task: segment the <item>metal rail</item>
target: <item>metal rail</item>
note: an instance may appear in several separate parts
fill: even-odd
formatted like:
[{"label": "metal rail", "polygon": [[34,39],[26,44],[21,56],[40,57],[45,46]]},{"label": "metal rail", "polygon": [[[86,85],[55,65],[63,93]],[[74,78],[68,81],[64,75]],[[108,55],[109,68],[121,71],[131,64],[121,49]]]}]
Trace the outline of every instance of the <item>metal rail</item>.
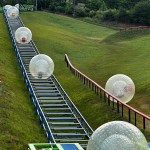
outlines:
[{"label": "metal rail", "polygon": [[47,79],[41,80],[43,79],[37,79],[33,78],[29,71],[29,63],[32,57],[33,57],[38,54],[39,54],[39,52],[33,41],[27,44],[21,44],[17,43],[14,37],[15,31],[20,27],[24,26],[23,22],[21,20],[19,16],[15,19],[8,18],[6,13],[3,9],[3,12],[5,19],[9,32],[19,64],[28,90],[29,91],[32,102],[34,103],[35,109],[38,115],[42,126],[46,134],[48,141],[48,142],[55,143],[78,143],[84,148],[86,148],[88,140],[93,132],[93,130],[92,129],[84,118],[71,100],[58,81],[54,75],[51,75],[51,77]]},{"label": "metal rail", "polygon": [[[80,71],[73,66],[70,61],[67,55],[66,53],[65,56],[65,60],[67,64],[67,66],[73,74],[82,80],[82,82],[94,91],[95,91],[96,94],[100,96],[100,98],[103,98],[105,103],[106,101],[110,107],[112,104],[113,109],[115,109],[115,105],[116,105],[117,113],[121,113],[122,117],[127,117],[128,121],[128,122],[132,123],[136,126],[140,127],[141,121],[142,123],[142,128],[145,130],[150,131],[150,117],[139,111],[135,109],[127,104],[123,102],[119,99],[107,91],[97,83],[88,77]],[[112,101],[110,100],[111,98],[112,100]],[[118,102],[115,102],[116,101]]]}]

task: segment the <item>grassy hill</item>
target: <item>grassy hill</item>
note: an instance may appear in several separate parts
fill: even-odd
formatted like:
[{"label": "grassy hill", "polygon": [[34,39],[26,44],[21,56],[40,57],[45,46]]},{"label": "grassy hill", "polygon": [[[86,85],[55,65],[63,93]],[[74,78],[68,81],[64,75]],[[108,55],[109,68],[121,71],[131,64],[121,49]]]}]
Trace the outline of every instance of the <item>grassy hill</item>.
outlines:
[{"label": "grassy hill", "polygon": [[[114,74],[121,73],[128,75],[132,78],[136,86],[136,93],[134,99],[129,104],[147,114],[150,115],[150,103],[149,98],[150,94],[149,81],[149,63],[150,31],[147,30],[139,32],[125,33],[119,33],[114,30],[90,24],[64,16],[42,12],[25,12],[20,15],[25,25],[31,29],[33,34],[33,39],[41,53],[47,54],[54,60],[55,66],[55,73],[54,73],[68,94],[85,117],[91,126],[95,129],[102,124],[112,120],[116,120],[121,119],[116,113],[111,110],[89,89],[85,86],[75,77],[68,70],[64,61],[64,54],[67,53],[74,65],[104,87],[108,78]],[[31,142],[47,142],[41,128],[37,117],[34,111],[33,105],[29,99],[29,95],[24,84],[23,78],[20,78],[22,75],[13,50],[2,14],[0,14],[0,48],[1,52],[0,57],[0,78],[2,81],[2,89],[0,97],[1,105],[0,114],[0,148],[7,149],[26,149],[26,145]],[[147,138],[150,142],[150,137],[148,138],[149,134]]]},{"label": "grassy hill", "polygon": [[148,115],[150,115],[150,85],[150,79],[149,81],[150,73],[149,67],[150,43],[150,31],[148,30],[128,32],[123,32],[119,33],[118,31],[103,27],[90,24],[84,22],[60,15],[43,12],[34,12],[32,13],[21,13],[21,17],[26,26],[32,30],[33,35],[33,39],[40,50],[40,52],[48,55],[54,60],[55,64],[55,74],[69,95],[94,129],[103,123],[118,118],[115,114],[109,115],[110,110],[109,112],[108,108],[105,108],[105,104],[101,103],[95,95],[89,91],[87,87],[83,86],[81,82],[77,79],[67,70],[66,65],[64,61],[64,54],[67,53],[71,59],[74,65],[78,68],[84,73],[89,76],[97,82],[104,87],[106,82],[108,78],[115,74],[121,73],[130,76],[133,80],[135,84],[136,88],[136,93],[133,99],[129,104],[135,108],[143,112]]},{"label": "grassy hill", "polygon": [[6,150],[10,149],[15,150],[27,150],[27,145],[28,143],[37,142],[47,142],[44,133],[40,127],[40,124],[37,116],[34,111],[34,107],[32,103],[29,98],[29,95],[26,89],[20,69],[9,37],[5,22],[4,21],[3,16],[4,15],[0,14],[0,82],[1,80],[0,89],[0,150]]}]

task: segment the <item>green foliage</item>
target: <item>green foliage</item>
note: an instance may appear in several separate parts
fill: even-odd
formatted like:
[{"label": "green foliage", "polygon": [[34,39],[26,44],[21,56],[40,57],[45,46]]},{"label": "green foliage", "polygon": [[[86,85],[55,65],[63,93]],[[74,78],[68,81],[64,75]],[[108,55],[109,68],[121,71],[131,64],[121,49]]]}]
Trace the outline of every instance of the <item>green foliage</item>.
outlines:
[{"label": "green foliage", "polygon": [[73,13],[74,9],[72,4],[71,3],[67,3],[65,9],[65,13],[68,15],[73,15]]},{"label": "green foliage", "polygon": [[132,18],[133,22],[144,25],[150,25],[150,2],[149,1],[147,2],[141,2],[136,5],[135,6],[132,12]]},{"label": "green foliage", "polygon": [[80,3],[80,5],[79,3],[76,7],[75,5],[74,12],[74,16],[79,17],[83,17],[87,16],[86,11],[85,5]]},{"label": "green foliage", "polygon": [[129,23],[130,21],[130,15],[129,11],[125,10],[127,9],[121,8],[116,16],[116,20],[122,22]]},{"label": "green foliage", "polygon": [[100,8],[103,1],[101,0],[88,0],[87,5],[86,3],[86,7],[87,7],[91,10],[98,10]]},{"label": "green foliage", "polygon": [[118,11],[115,9],[109,9],[107,10],[102,12],[102,17],[100,18],[104,21],[107,21],[105,20],[110,21],[115,21],[116,19],[116,15],[117,17]]}]

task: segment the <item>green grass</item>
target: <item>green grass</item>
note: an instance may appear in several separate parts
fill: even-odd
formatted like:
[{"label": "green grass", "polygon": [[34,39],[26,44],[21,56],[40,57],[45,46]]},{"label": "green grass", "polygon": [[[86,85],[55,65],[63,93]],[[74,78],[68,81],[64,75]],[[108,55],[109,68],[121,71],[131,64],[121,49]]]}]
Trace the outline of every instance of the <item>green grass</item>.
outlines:
[{"label": "green grass", "polygon": [[[25,25],[31,29],[33,34],[33,39],[41,53],[49,55],[55,61],[55,73],[54,73],[68,94],[92,127],[95,129],[102,124],[112,120],[121,120],[120,116],[114,112],[104,103],[89,89],[85,86],[75,77],[71,73],[66,66],[64,59],[64,54],[67,53],[74,65],[104,87],[108,78],[117,73],[122,73],[130,76],[136,84],[136,93],[134,98],[129,104],[145,113],[149,115],[150,103],[149,98],[150,94],[149,81],[149,63],[150,31],[119,33],[114,30],[90,24],[64,16],[42,12],[25,12],[20,15]],[[7,149],[26,149],[26,145],[31,142],[46,142],[46,140],[36,116],[33,112],[34,112],[33,104],[29,101],[29,95],[23,82],[23,78],[20,78],[21,72],[12,47],[2,15],[0,15],[0,48],[1,52],[0,57],[0,77],[3,82],[3,89],[2,94],[0,97],[1,102],[0,117],[0,129],[1,133],[0,138],[0,148]],[[145,134],[150,142],[150,133],[145,133]]]},{"label": "green grass", "polygon": [[0,81],[2,81],[2,84],[0,86],[0,149],[25,150],[27,149],[27,145],[28,143],[37,142],[47,142],[45,135],[40,126],[40,124],[37,115],[35,114],[34,107],[32,103],[29,98],[29,94],[26,89],[20,69],[11,43],[10,40],[4,19],[2,14],[0,14]]},{"label": "green grass", "polygon": [[55,74],[58,79],[71,98],[88,121],[94,129],[100,125],[106,122],[111,120],[120,119],[115,113],[108,114],[112,112],[106,105],[99,101],[99,98],[97,97],[75,77],[69,72],[64,61],[64,54],[67,53],[75,66],[84,73],[93,79],[97,82],[104,87],[106,82],[108,78],[115,74],[125,74],[131,77],[135,83],[136,89],[136,93],[133,100],[128,104],[150,116],[150,85],[150,79],[149,81],[150,73],[149,64],[150,48],[150,30],[137,31],[129,32],[122,32],[120,33],[115,30],[103,27],[90,24],[84,22],[60,15],[43,12],[35,12],[31,13],[27,13],[21,13],[21,17],[26,26],[32,30],[34,40],[41,53],[44,53],[48,55],[54,60],[55,64]]}]

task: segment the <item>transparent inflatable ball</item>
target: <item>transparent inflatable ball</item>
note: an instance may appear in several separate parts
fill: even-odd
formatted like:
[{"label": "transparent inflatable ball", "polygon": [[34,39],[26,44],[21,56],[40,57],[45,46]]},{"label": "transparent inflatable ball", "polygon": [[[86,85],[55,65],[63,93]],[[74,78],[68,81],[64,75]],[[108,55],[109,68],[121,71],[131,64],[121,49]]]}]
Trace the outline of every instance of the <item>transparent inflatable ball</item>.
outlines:
[{"label": "transparent inflatable ball", "polygon": [[104,124],[95,130],[95,131],[90,138],[90,139],[87,146],[87,150],[149,150],[147,142],[145,137],[141,131],[138,128],[131,124],[127,122],[121,121],[114,121]]},{"label": "transparent inflatable ball", "polygon": [[15,38],[18,43],[25,44],[30,42],[32,38],[32,33],[29,28],[25,27],[22,27],[18,28],[15,32]]},{"label": "transparent inflatable ball", "polygon": [[4,8],[6,11],[9,7],[13,7],[10,5],[5,5]]},{"label": "transparent inflatable ball", "polygon": [[34,78],[41,79],[46,79],[50,77],[53,73],[54,69],[54,63],[52,59],[48,56],[44,54],[39,54],[35,56],[31,59],[31,60],[29,64],[29,70],[31,74]]},{"label": "transparent inflatable ball", "polygon": [[[125,103],[127,103],[132,100],[133,97],[135,93],[135,87],[134,83],[131,78],[123,74],[119,74],[115,75],[108,79],[107,83],[106,81],[105,89],[114,96],[118,98],[124,102]],[[112,100],[112,98],[109,99]]]},{"label": "transparent inflatable ball", "polygon": [[10,7],[7,9],[7,16],[12,19],[13,19],[17,18],[19,14],[19,10],[14,6]]}]

